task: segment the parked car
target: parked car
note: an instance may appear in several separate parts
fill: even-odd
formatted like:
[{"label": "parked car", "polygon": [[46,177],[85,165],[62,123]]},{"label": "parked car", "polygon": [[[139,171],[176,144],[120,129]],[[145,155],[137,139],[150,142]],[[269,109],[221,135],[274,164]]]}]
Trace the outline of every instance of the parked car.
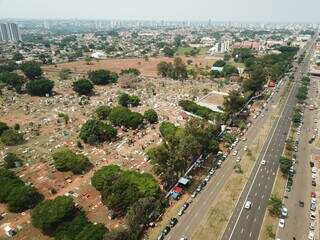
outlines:
[{"label": "parked car", "polygon": [[266,165],[266,160],[264,158],[261,162],[261,165]]},{"label": "parked car", "polygon": [[196,197],[198,192],[196,191],[194,191],[191,196],[193,198],[195,198]]},{"label": "parked car", "polygon": [[171,218],[170,223],[170,227],[172,228],[173,227],[178,223],[178,219],[176,218]]},{"label": "parked car", "polygon": [[299,205],[300,207],[304,207],[304,201],[300,200],[299,201]]},{"label": "parked car", "polygon": [[310,230],[315,230],[315,221],[314,220],[310,222],[309,227]]},{"label": "parked car", "polygon": [[211,175],[213,175],[215,172],[214,168],[213,170],[212,168],[209,173]]},{"label": "parked car", "polygon": [[316,211],[316,204],[315,203],[311,203],[310,206],[310,210],[312,211]]},{"label": "parked car", "polygon": [[314,212],[311,212],[310,214],[310,218],[311,220],[315,220],[316,218],[316,216]]},{"label": "parked car", "polygon": [[312,186],[316,187],[316,181],[314,180],[312,180]]},{"label": "parked car", "polygon": [[311,192],[311,196],[312,198],[316,198],[316,193],[315,192]]},{"label": "parked car", "polygon": [[163,231],[163,234],[166,235],[170,232],[171,229],[170,226],[166,226]]},{"label": "parked car", "polygon": [[314,240],[314,232],[313,231],[309,231],[308,236],[308,240]]},{"label": "parked car", "polygon": [[287,217],[288,213],[288,209],[285,207],[283,207],[281,211],[281,215],[284,217]]},{"label": "parked car", "polygon": [[280,219],[279,222],[279,226],[280,228],[284,228],[285,226],[285,220],[284,219]]}]

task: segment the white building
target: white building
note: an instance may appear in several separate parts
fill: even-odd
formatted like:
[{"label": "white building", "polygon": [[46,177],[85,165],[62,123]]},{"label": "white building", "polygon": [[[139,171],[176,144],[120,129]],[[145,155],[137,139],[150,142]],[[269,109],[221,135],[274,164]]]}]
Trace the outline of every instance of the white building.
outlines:
[{"label": "white building", "polygon": [[15,42],[22,41],[22,39],[20,31],[16,23],[1,23],[0,26],[0,42]]},{"label": "white building", "polygon": [[214,55],[216,53],[224,53],[229,51],[230,49],[230,41],[222,41],[217,43],[216,42],[215,46],[210,49],[209,48],[209,53],[210,55]]}]

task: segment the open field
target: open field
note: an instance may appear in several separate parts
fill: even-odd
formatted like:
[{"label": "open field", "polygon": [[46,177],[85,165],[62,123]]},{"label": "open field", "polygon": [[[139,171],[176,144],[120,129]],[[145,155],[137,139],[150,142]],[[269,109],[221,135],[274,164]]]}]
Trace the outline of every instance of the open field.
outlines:
[{"label": "open field", "polygon": [[[162,61],[173,62],[174,58],[160,57],[156,58],[151,58],[147,61],[141,58],[115,59],[97,60],[93,60],[89,66],[85,61],[72,62],[55,65],[47,66],[43,67],[44,71],[48,73],[48,76],[51,76],[59,71],[64,68],[67,68],[71,70],[73,74],[85,74],[87,71],[101,69],[107,69],[112,71],[119,72],[123,69],[131,68],[135,68],[139,70],[143,76],[153,77],[157,76],[157,65]],[[192,57],[188,58],[184,56],[180,56],[185,63],[188,59],[192,60],[192,65],[197,65],[200,67],[211,67],[212,65],[217,59],[213,58],[206,58],[202,56],[196,57]]]}]

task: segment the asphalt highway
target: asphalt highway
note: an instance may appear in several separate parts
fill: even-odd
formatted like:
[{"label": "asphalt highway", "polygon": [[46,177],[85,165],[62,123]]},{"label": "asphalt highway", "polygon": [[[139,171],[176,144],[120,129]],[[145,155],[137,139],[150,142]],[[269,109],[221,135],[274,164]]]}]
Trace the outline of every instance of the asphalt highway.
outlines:
[{"label": "asphalt highway", "polygon": [[[219,193],[229,178],[232,172],[234,172],[235,156],[229,155],[220,169],[218,169],[207,185],[193,201],[190,205],[185,214],[180,217],[177,217],[179,221],[177,225],[173,228],[165,238],[169,240],[179,240],[183,236],[187,237],[190,240],[194,234],[203,219],[209,211],[212,205],[219,197]],[[260,115],[254,122],[245,135],[247,142],[240,141],[234,150],[238,150],[238,156],[243,157],[246,153],[244,150],[244,146],[250,147],[254,142],[255,136],[261,126],[262,125],[266,124],[268,118],[271,117],[276,110],[275,107],[279,103],[287,85],[287,81],[282,81],[282,84],[278,88],[279,90],[273,94],[272,98],[266,106],[269,110],[264,112],[264,118]]]},{"label": "asphalt highway", "polygon": [[[312,48],[315,38],[306,45],[306,58],[297,68],[293,84],[287,97],[281,113],[278,117],[274,124],[268,139],[263,148],[263,150],[257,160],[248,182],[242,192],[232,216],[229,221],[225,231],[222,237],[222,240],[241,240],[258,239],[265,212],[267,208],[268,201],[272,190],[279,164],[279,159],[282,154],[287,136],[290,126],[293,108],[296,103],[296,95],[298,88],[297,81],[308,71],[308,63],[310,59],[310,49]],[[247,201],[253,202],[251,208],[248,210],[243,208],[246,202]],[[262,160],[266,161],[266,165],[261,165]]]}]

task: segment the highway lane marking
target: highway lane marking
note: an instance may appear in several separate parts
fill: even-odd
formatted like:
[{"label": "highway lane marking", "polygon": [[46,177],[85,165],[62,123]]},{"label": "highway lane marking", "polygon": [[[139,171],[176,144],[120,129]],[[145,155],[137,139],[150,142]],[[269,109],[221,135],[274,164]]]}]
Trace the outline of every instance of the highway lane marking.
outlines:
[{"label": "highway lane marking", "polygon": [[246,217],[247,220],[249,217],[249,213]]},{"label": "highway lane marking", "polygon": [[241,232],[242,235],[244,231],[244,230],[242,227]]},{"label": "highway lane marking", "polygon": [[252,235],[252,232],[250,232],[249,236],[251,239]]}]

